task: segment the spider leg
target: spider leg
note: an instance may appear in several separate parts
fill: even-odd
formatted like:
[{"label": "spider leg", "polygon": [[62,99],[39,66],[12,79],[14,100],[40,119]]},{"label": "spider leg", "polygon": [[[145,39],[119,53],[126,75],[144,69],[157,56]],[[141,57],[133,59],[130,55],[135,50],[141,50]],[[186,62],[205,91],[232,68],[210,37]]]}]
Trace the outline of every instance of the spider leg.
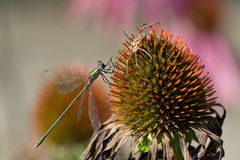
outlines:
[{"label": "spider leg", "polygon": [[129,61],[130,59],[133,54],[135,54],[133,51],[129,56],[126,61],[127,72],[128,74],[128,69],[129,65],[128,67]]},{"label": "spider leg", "polygon": [[145,50],[141,48],[137,49],[140,50],[144,52],[150,59],[152,59],[151,55]]},{"label": "spider leg", "polygon": [[[109,61],[110,61],[112,65],[111,68],[115,67],[116,69],[116,67],[113,61],[112,56]],[[114,57],[116,57],[115,55]]]},{"label": "spider leg", "polygon": [[119,70],[120,69],[116,66],[121,64],[119,62],[115,62],[115,64],[113,63],[114,68],[111,73],[112,74],[114,70],[117,70],[117,72],[121,74],[122,76],[123,74],[124,73],[120,70]]},{"label": "spider leg", "polygon": [[[119,61],[122,56],[124,59],[124,55],[128,54],[127,53],[127,51],[118,52],[120,53],[120,56],[117,57],[118,61]],[[116,68],[116,67],[115,66],[115,68]]]},{"label": "spider leg", "polygon": [[133,54],[134,54],[135,58],[135,62],[137,67],[139,67],[138,62],[137,58],[138,60],[137,56],[137,52],[138,51],[134,52],[130,55],[129,56],[127,60],[126,59],[127,65],[127,74],[128,72],[128,64],[130,59]]},{"label": "spider leg", "polygon": [[139,67],[137,57],[137,51],[133,54],[135,54],[135,62],[137,67]]},{"label": "spider leg", "polygon": [[140,30],[141,33],[145,28],[150,27],[153,25],[159,25],[161,28],[160,22],[151,22],[153,23],[146,24],[142,24]]}]

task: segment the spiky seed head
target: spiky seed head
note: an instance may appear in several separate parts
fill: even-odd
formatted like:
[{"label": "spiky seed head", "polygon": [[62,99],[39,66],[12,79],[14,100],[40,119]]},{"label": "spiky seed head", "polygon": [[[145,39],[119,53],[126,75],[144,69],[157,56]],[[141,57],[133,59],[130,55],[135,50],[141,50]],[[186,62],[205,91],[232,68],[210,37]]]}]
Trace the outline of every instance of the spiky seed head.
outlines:
[{"label": "spiky seed head", "polygon": [[[210,109],[216,103],[215,101],[213,85],[210,84],[211,80],[208,73],[204,73],[204,66],[199,59],[200,58],[185,46],[179,37],[172,41],[172,35],[167,31],[162,29],[158,32],[156,27],[152,26],[146,36],[141,39],[141,49],[139,48],[135,53],[127,49],[132,47],[130,42],[123,43],[125,44],[125,48],[119,51],[120,56],[116,64],[116,69],[114,72],[112,77],[113,83],[111,87],[111,102],[113,113],[113,117],[116,122],[131,130],[132,134],[136,134],[140,133],[145,135],[149,133],[157,135],[186,130],[187,126],[201,124],[210,113]],[[145,51],[151,55],[150,59],[145,52]]]}]

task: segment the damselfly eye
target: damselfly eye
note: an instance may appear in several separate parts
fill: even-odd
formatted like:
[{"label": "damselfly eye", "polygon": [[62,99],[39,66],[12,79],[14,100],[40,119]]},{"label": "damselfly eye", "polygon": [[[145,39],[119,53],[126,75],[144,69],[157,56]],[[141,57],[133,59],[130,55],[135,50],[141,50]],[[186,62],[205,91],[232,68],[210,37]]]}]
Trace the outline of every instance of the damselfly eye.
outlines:
[{"label": "damselfly eye", "polygon": [[104,69],[106,65],[100,61],[96,62],[98,63],[98,67],[103,69],[103,67]]},{"label": "damselfly eye", "polygon": [[101,61],[97,61],[98,66],[101,66],[102,64],[102,62]]}]

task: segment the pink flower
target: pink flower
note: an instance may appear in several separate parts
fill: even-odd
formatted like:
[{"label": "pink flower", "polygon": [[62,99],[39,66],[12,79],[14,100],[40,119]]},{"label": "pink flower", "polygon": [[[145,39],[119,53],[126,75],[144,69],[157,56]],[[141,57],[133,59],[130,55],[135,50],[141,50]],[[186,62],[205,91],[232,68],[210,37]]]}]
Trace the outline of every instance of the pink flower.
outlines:
[{"label": "pink flower", "polygon": [[78,18],[84,21],[88,18],[92,17],[98,21],[99,21],[104,24],[108,24],[105,26],[118,27],[116,26],[121,26],[121,24],[130,24],[133,20],[135,17],[135,15],[137,7],[137,3],[138,1],[131,0],[133,1],[125,0],[97,0],[99,1],[91,0],[72,0],[70,4],[70,13],[75,17],[80,17]]},{"label": "pink flower", "polygon": [[72,16],[80,20],[81,22],[85,23],[86,20],[92,18],[98,22],[103,23],[105,27],[120,28],[124,27],[125,29],[130,26],[131,26],[138,20],[139,20],[145,23],[149,23],[153,21],[158,21],[162,20],[169,19],[168,15],[172,15],[171,10],[172,4],[165,0],[97,0],[99,1],[91,0],[71,0],[69,6],[69,11]]},{"label": "pink flower", "polygon": [[217,92],[218,97],[228,106],[236,105],[234,104],[237,100],[239,101],[237,97],[240,95],[240,76],[235,59],[233,58],[233,54],[228,44],[223,37],[219,34],[213,32],[211,33],[198,33],[195,38],[195,41],[193,41],[193,48],[195,48],[200,52],[198,52],[200,56],[205,63],[207,68],[212,76],[213,80],[213,83]]}]

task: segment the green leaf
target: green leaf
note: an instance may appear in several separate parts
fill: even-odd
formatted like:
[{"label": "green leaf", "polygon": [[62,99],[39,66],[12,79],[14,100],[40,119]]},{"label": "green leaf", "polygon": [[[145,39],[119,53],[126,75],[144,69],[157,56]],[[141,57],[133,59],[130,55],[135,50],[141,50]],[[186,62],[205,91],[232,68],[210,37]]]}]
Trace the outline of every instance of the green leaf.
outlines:
[{"label": "green leaf", "polygon": [[149,152],[152,139],[152,135],[150,134],[148,134],[148,135],[141,138],[140,139],[137,145],[136,146],[135,151],[138,152],[144,153]]},{"label": "green leaf", "polygon": [[196,140],[194,141],[198,142],[198,140],[195,133],[193,129],[189,127],[185,133],[185,141],[190,143],[191,141]]},{"label": "green leaf", "polygon": [[180,142],[178,137],[177,134],[173,134],[174,136],[170,138],[170,145],[172,148],[174,153],[174,157],[175,157],[179,160],[184,160],[182,152],[180,146]]}]

